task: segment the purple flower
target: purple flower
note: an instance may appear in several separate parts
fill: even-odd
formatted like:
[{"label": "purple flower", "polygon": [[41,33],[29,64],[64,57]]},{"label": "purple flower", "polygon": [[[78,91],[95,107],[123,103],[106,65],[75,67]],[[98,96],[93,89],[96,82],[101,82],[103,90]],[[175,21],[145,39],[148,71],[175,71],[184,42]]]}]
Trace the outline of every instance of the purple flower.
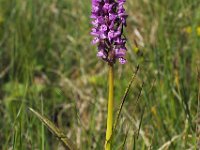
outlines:
[{"label": "purple flower", "polygon": [[92,44],[98,44],[98,51],[97,56],[110,63],[115,63],[116,59],[118,59],[121,64],[125,64],[126,62],[125,55],[127,50],[125,46],[126,42],[126,38],[123,35],[123,29],[126,25],[126,19],[128,15],[127,15],[123,6],[126,1],[127,0],[92,0],[92,12],[91,16],[92,20],[91,25],[92,23],[93,27],[91,31],[91,35],[93,35],[94,39],[92,40]]}]

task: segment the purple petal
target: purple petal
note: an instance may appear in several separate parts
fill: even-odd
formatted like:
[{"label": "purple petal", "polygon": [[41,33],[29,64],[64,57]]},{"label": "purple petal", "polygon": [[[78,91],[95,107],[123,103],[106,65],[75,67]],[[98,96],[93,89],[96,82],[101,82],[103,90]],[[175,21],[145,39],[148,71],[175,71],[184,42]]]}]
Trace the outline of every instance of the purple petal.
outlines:
[{"label": "purple petal", "polygon": [[126,59],[122,58],[119,58],[119,62],[122,64],[125,64],[127,62]]},{"label": "purple petal", "polygon": [[92,40],[92,44],[96,44],[100,41],[98,37],[96,37]]}]

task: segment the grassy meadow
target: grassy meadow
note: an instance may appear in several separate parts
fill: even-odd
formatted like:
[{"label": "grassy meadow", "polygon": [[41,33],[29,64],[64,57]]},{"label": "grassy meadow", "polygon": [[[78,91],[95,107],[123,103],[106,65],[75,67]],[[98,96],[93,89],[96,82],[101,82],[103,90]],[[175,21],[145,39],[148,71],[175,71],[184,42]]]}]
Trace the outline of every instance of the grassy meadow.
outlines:
[{"label": "grassy meadow", "polygon": [[[64,150],[63,146],[59,141],[40,121],[37,117],[27,109],[30,107],[45,115],[59,127],[77,146],[81,150],[100,150],[104,149],[106,126],[108,80],[108,69],[107,64],[96,57],[97,50],[95,46],[91,45],[92,36],[90,34],[91,26],[90,22],[91,0],[0,0],[0,128],[0,149],[5,150]],[[115,118],[123,96],[131,78],[139,65],[139,68],[123,107],[114,135],[112,143],[115,150],[192,150],[200,148],[197,143],[200,136],[200,126],[198,130],[198,97],[200,93],[200,60],[200,0],[127,0],[126,9],[129,16],[125,33],[128,40],[127,64],[122,65],[117,62],[115,66],[115,83],[114,108]]]}]

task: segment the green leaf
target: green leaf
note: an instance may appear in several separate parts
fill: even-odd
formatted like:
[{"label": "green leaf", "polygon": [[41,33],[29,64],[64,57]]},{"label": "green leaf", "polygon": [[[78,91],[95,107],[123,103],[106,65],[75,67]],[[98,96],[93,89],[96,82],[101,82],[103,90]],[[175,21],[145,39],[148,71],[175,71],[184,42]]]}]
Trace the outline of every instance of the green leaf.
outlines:
[{"label": "green leaf", "polygon": [[33,114],[37,116],[38,120],[39,118],[41,122],[56,136],[64,145],[64,146],[70,150],[77,150],[76,146],[72,143],[72,142],[60,129],[56,127],[57,126],[46,117],[42,115],[33,109],[31,108],[28,109],[33,113]]}]

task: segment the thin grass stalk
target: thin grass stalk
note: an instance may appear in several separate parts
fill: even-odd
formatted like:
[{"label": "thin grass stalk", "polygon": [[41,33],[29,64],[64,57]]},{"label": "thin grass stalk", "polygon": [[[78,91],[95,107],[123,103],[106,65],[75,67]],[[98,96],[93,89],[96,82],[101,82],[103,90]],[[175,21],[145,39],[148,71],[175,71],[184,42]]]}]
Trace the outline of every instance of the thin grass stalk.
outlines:
[{"label": "thin grass stalk", "polygon": [[106,139],[105,146],[105,150],[111,150],[111,138],[112,134],[113,122],[113,103],[114,87],[114,68],[113,64],[109,64],[109,85],[108,100],[108,106],[107,121]]}]

